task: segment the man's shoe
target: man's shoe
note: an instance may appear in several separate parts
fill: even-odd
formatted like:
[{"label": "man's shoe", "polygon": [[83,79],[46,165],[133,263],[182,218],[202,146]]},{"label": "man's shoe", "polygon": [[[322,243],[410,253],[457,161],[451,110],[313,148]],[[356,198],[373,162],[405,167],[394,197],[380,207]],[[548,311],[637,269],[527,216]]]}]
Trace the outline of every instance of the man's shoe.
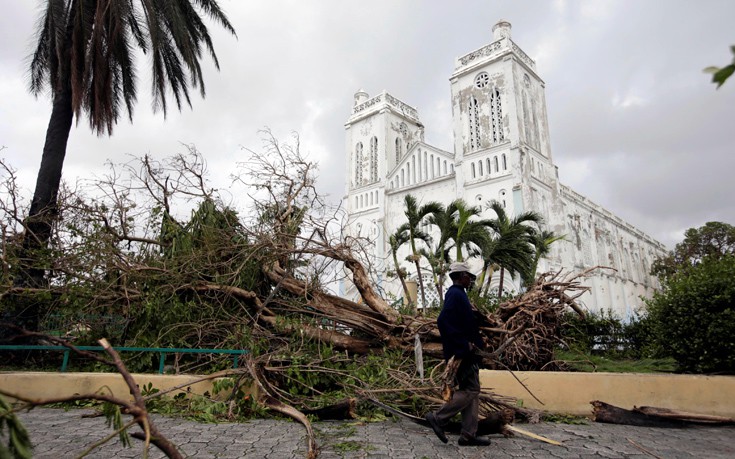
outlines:
[{"label": "man's shoe", "polygon": [[470,437],[463,434],[459,437],[458,444],[461,446],[489,446],[491,443],[490,439],[477,437]]},{"label": "man's shoe", "polygon": [[433,413],[429,413],[424,417],[428,422],[432,428],[437,437],[444,443],[449,442],[444,431],[436,419],[435,415]]}]

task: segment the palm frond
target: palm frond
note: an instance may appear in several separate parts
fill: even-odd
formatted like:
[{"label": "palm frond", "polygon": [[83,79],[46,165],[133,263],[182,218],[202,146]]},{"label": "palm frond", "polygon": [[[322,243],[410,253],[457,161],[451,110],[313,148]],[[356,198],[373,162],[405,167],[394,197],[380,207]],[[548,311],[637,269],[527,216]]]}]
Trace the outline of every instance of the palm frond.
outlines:
[{"label": "palm frond", "polygon": [[198,88],[202,97],[206,93],[201,63],[204,50],[209,54],[218,69],[219,65],[208,28],[202,19],[206,15],[234,35],[235,31],[217,2],[213,0],[177,1],[161,0],[47,0],[37,27],[37,43],[29,63],[29,91],[36,96],[47,86],[53,95],[61,91],[70,91],[72,110],[78,122],[83,112],[88,115],[90,127],[99,134],[112,132],[123,111],[127,111],[128,118],[132,120],[134,106],[137,99],[135,49],[151,54],[153,108],[167,114],[169,90],[173,96],[178,110],[185,104],[191,105],[189,87]]}]

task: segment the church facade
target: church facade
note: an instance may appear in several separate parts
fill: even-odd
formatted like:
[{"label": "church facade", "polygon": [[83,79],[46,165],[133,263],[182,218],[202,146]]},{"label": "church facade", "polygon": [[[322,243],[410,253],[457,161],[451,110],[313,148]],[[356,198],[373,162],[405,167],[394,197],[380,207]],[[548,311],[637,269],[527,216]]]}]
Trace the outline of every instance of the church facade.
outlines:
[{"label": "church facade", "polygon": [[[539,262],[539,272],[562,269],[568,273],[575,273],[600,265],[612,268],[597,271],[583,283],[592,288],[579,299],[590,311],[613,310],[619,317],[628,318],[642,305],[641,296],[649,297],[659,285],[656,278],[649,275],[651,265],[656,258],[667,253],[664,246],[630,224],[561,183],[552,157],[545,99],[545,84],[536,71],[535,62],[512,40],[510,23],[501,20],[493,28],[493,42],[457,59],[454,71],[450,78],[454,143],[453,152],[445,151],[424,142],[424,127],[415,108],[386,92],[371,97],[362,90],[356,93],[351,115],[346,123],[347,180],[344,204],[347,214],[346,234],[368,238],[371,243],[370,263],[380,288],[389,296],[401,298],[402,291],[399,281],[384,274],[394,268],[387,239],[406,219],[404,215],[404,196],[415,195],[420,205],[434,200],[445,205],[458,198],[483,209],[482,219],[496,216],[486,206],[494,200],[502,204],[509,216],[531,210],[539,213],[545,220],[544,228],[566,236],[564,240],[553,243],[551,254]],[[408,247],[403,247],[398,258],[416,279],[411,264],[403,261],[408,254]],[[505,287],[518,291],[521,286],[506,277]],[[427,303],[437,298],[432,288],[427,288]],[[355,296],[354,288],[345,287],[344,295]],[[432,286],[427,268],[425,285]]]}]

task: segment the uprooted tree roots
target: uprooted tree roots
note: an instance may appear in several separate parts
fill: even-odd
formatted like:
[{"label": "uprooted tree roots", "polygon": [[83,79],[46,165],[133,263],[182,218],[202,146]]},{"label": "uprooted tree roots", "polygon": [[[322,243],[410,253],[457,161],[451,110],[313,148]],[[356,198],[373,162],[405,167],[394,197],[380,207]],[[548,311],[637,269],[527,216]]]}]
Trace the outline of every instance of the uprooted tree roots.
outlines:
[{"label": "uprooted tree roots", "polygon": [[[277,326],[277,321],[265,321],[274,325],[274,333],[293,336],[297,331],[330,345],[337,351],[324,358],[312,357],[312,361],[304,361],[302,357],[280,358],[274,355],[251,357],[247,368],[262,392],[262,402],[271,409],[293,417],[304,424],[309,435],[310,454],[316,454],[316,445],[308,418],[303,415],[303,409],[316,400],[313,396],[331,385],[340,386],[340,392],[368,401],[385,410],[423,424],[423,413],[443,402],[441,393],[443,364],[438,363],[426,378],[419,377],[413,360],[408,357],[415,349],[415,335],[419,334],[424,353],[435,362],[440,362],[441,346],[435,320],[400,315],[388,309],[367,283],[360,285],[365,303],[359,304],[321,292],[310,291],[303,282],[291,277],[277,267],[271,267],[267,273],[278,287],[305,300],[303,307],[304,314],[328,319],[328,323],[341,323],[343,327],[297,327],[293,324]],[[516,298],[500,305],[497,312],[482,315],[482,335],[489,345],[482,355],[484,367],[525,370],[554,368],[553,351],[559,340],[562,313],[568,307],[583,314],[574,300],[587,289],[579,282],[587,273],[566,277],[557,272],[542,275],[528,291]],[[513,400],[483,389],[480,406],[481,432],[512,434],[512,430],[505,427],[516,417],[537,420],[540,413],[517,407]],[[336,365],[339,360],[346,362],[368,358],[378,352],[389,353],[399,356],[395,367],[377,368],[385,374],[380,378],[371,378],[369,373],[352,372]],[[320,376],[299,397],[286,390],[301,371]],[[360,277],[363,272],[353,266],[353,274]],[[260,312],[277,316],[275,312],[259,308]],[[349,415],[352,411],[348,409],[334,411]],[[363,363],[363,370],[370,367]]]},{"label": "uprooted tree roots", "polygon": [[[248,380],[255,382],[258,403],[275,412],[293,418],[306,427],[309,459],[318,456],[318,447],[310,419],[345,418],[355,417],[355,400],[364,401],[395,415],[401,416],[423,425],[423,415],[443,402],[442,386],[445,367],[442,360],[439,334],[434,320],[398,314],[386,306],[368,283],[361,285],[366,301],[360,304],[317,290],[310,290],[304,282],[289,275],[275,264],[265,271],[280,292],[263,299],[253,292],[208,284],[197,287],[201,291],[224,293],[241,299],[250,309],[248,316],[253,318],[252,329],[271,351],[247,356],[245,368],[220,372],[217,376],[240,376],[236,381],[243,383]],[[542,275],[524,294],[500,305],[497,312],[481,315],[481,332],[488,345],[482,355],[484,367],[517,370],[549,368],[553,365],[553,348],[558,343],[562,312],[568,307],[582,313],[573,300],[586,290],[579,281],[586,273],[565,278],[559,272]],[[540,412],[517,406],[514,400],[483,388],[480,397],[480,434],[499,433],[511,436],[515,430],[510,424],[517,417],[537,422]],[[431,371],[424,377],[418,374],[414,358],[415,337],[418,333]],[[358,264],[351,267],[356,276],[362,275]],[[449,425],[448,432],[459,429],[458,425]],[[288,304],[288,316],[282,310]],[[314,317],[322,318],[319,326]],[[241,388],[236,384],[233,395]]]}]

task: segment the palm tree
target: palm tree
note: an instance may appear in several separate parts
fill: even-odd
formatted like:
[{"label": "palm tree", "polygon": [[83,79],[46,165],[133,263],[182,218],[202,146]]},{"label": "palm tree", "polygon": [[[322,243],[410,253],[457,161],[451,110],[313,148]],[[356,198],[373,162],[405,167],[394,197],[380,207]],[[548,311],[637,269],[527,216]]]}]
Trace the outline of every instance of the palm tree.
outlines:
[{"label": "palm tree", "polygon": [[531,241],[534,247],[535,251],[533,262],[529,270],[523,273],[522,277],[523,281],[526,285],[530,285],[534,281],[538,267],[539,260],[549,254],[551,249],[551,244],[557,241],[565,239],[565,235],[557,235],[552,231],[546,230],[542,230],[534,233]]},{"label": "palm tree", "polygon": [[498,297],[502,296],[505,268],[521,273],[527,272],[532,262],[533,252],[533,238],[536,232],[536,227],[531,225],[540,225],[544,219],[537,213],[532,211],[524,212],[512,218],[508,217],[504,207],[498,201],[492,201],[488,207],[496,213],[492,226],[496,233],[497,243],[495,259],[500,268],[500,275]]},{"label": "palm tree", "polygon": [[482,278],[477,283],[482,287],[484,282],[484,290],[485,294],[489,290],[492,274],[495,268],[501,268],[501,279],[506,271],[512,273],[525,273],[529,271],[533,255],[533,248],[528,239],[528,235],[521,232],[512,232],[500,235],[496,233],[494,237],[491,237],[487,244],[482,247],[483,267]]},{"label": "palm tree", "polygon": [[416,267],[417,275],[422,298],[422,304],[426,306],[425,292],[423,282],[420,264],[421,255],[416,244],[416,240],[422,240],[428,244],[432,238],[421,227],[425,222],[425,218],[434,213],[441,211],[442,206],[438,203],[434,202],[430,202],[418,208],[417,199],[411,195],[407,195],[404,199],[405,210],[404,211],[408,222],[400,226],[398,230],[407,234],[411,250],[411,254],[408,259],[414,262]]},{"label": "palm tree", "polygon": [[410,305],[411,301],[410,294],[405,279],[405,270],[400,265],[397,255],[397,253],[400,247],[407,242],[407,234],[399,229],[399,230],[389,236],[389,242],[391,253],[395,267],[396,274],[400,281],[404,292],[405,297]]},{"label": "palm tree", "polygon": [[435,285],[441,305],[443,305],[443,287],[448,267],[451,261],[449,254],[454,245],[453,242],[453,236],[456,232],[454,225],[454,219],[453,215],[454,210],[451,206],[446,208],[440,205],[438,210],[434,212],[427,218],[427,222],[436,227],[439,232],[439,238],[433,252],[427,251],[422,252],[425,258],[429,261],[434,278]]},{"label": "palm tree", "polygon": [[463,247],[467,250],[469,256],[475,256],[480,254],[480,249],[487,241],[490,236],[487,230],[490,222],[486,220],[474,220],[473,217],[478,217],[481,213],[480,207],[470,206],[462,199],[457,199],[449,205],[447,210],[453,218],[453,234],[452,236],[456,250],[456,256],[455,260],[459,262],[464,260]]},{"label": "palm tree", "polygon": [[234,29],[215,0],[174,1],[152,0],[106,0],[47,0],[37,34],[37,46],[30,60],[30,92],[37,96],[47,88],[54,99],[34,194],[26,224],[26,233],[22,245],[20,271],[15,279],[16,286],[43,287],[45,271],[35,263],[38,250],[47,246],[56,212],[56,203],[67,145],[73,119],[79,121],[82,111],[86,113],[93,133],[110,135],[122,112],[126,111],[131,121],[137,94],[134,52],[136,47],[151,57],[154,109],[162,109],[165,117],[168,106],[166,93],[170,89],[179,110],[184,102],[191,106],[189,87],[198,88],[201,95],[206,95],[200,62],[205,50],[219,67],[207,26],[202,22],[202,16],[208,16],[234,35]]}]

